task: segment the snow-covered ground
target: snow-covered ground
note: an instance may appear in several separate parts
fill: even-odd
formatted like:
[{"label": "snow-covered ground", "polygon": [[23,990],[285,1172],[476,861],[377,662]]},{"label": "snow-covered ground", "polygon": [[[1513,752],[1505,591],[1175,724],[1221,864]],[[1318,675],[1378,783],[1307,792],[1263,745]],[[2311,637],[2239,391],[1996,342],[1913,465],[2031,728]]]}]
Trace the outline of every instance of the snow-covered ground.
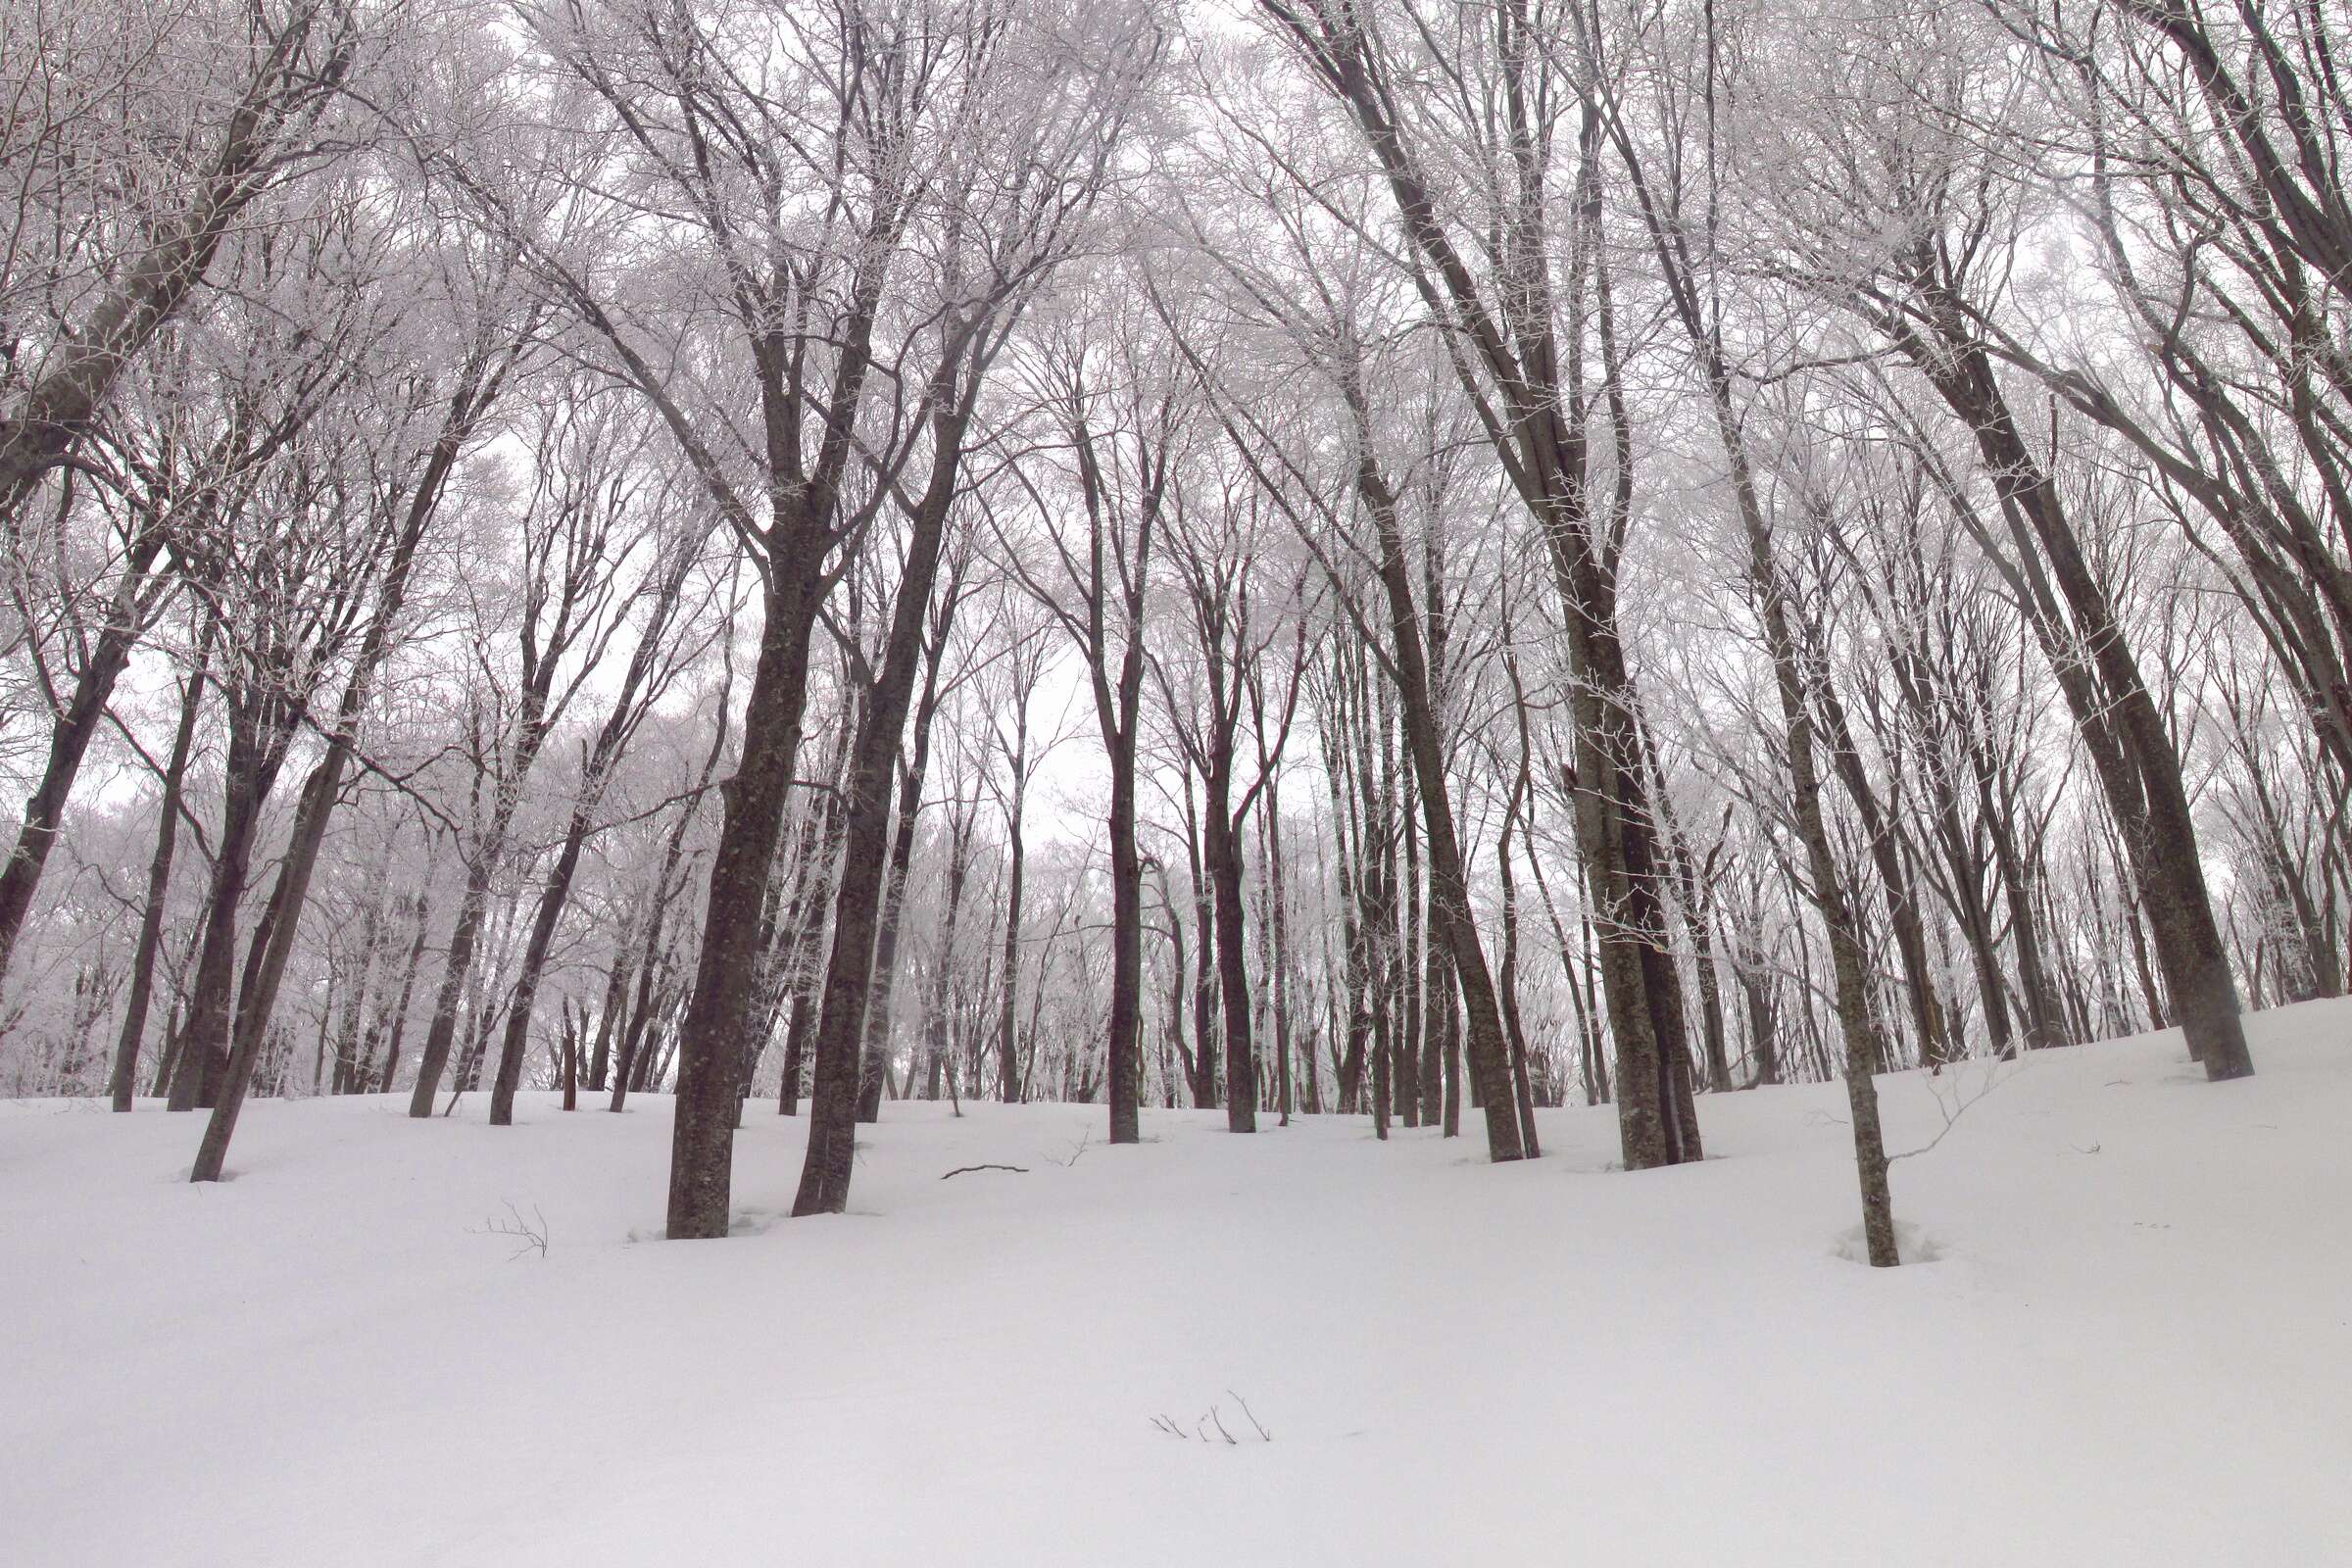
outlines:
[{"label": "snow-covered ground", "polygon": [[[2352,1558],[2352,1004],[2319,1004],[2254,1018],[2258,1079],[2208,1086],[2168,1035],[2046,1054],[2005,1070],[1934,1151],[1894,1167],[1896,1208],[1934,1261],[1877,1273],[1838,1255],[1857,1216],[1839,1087],[1816,1086],[1704,1100],[1705,1165],[1638,1175],[1615,1172],[1609,1110],[1545,1113],[1544,1161],[1490,1168],[1478,1138],[1372,1140],[1366,1121],[1329,1117],[1237,1139],[1206,1114],[1147,1111],[1144,1147],[1104,1148],[1097,1107],[893,1105],[863,1139],[851,1215],[790,1222],[803,1129],[756,1105],[737,1147],[738,1237],[724,1244],[661,1242],[668,1104],[568,1114],[533,1095],[511,1131],[485,1127],[479,1102],[420,1125],[386,1098],[250,1105],[224,1185],[185,1185],[199,1120],[85,1103],[17,1103],[0,1118],[0,1559],[13,1564],[2324,1564]],[[1921,1146],[1945,1126],[1937,1099],[1984,1091],[1985,1070],[1882,1079],[1891,1147]],[[544,1258],[482,1229],[512,1204],[546,1221]],[[978,1161],[1028,1166],[942,1179]]]}]

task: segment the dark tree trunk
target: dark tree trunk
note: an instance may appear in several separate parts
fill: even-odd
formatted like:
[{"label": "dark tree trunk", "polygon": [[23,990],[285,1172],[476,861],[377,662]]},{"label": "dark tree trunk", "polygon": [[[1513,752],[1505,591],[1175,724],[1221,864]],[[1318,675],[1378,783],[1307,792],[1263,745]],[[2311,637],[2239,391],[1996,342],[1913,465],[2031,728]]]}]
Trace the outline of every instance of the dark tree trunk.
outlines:
[{"label": "dark tree trunk", "polygon": [[1232,1133],[1254,1133],[1257,1094],[1253,1034],[1250,1014],[1243,887],[1244,869],[1234,827],[1231,801],[1231,736],[1227,733],[1222,760],[1212,759],[1203,807],[1204,859],[1214,906],[1215,954],[1222,1019],[1227,1125]]},{"label": "dark tree trunk", "polygon": [[1425,917],[1419,831],[1411,800],[1414,787],[1413,756],[1408,745],[1398,761],[1404,807],[1398,815],[1398,837],[1402,852],[1402,902],[1398,963],[1396,972],[1397,986],[1396,1057],[1392,1070],[1395,1113],[1402,1126],[1411,1130],[1436,1117],[1424,1114],[1427,1091],[1435,1085],[1423,1082],[1427,1020],[1424,1008],[1424,974],[1436,940],[1425,941],[1429,923]]},{"label": "dark tree trunk", "polygon": [[998,1086],[1001,1101],[1008,1105],[1019,1102],[1021,1089],[1016,1038],[1016,1019],[1020,969],[1020,941],[1025,870],[1025,845],[1021,822],[1025,779],[1019,760],[1015,761],[1016,776],[1007,814],[1007,868],[997,1036]]},{"label": "dark tree trunk", "polygon": [[283,760],[286,732],[270,711],[278,706],[265,698],[258,705],[249,697],[231,698],[230,735],[225,757],[221,831],[217,845],[194,983],[194,994],[171,1096],[171,1109],[215,1108],[228,1075],[237,912],[245,892],[263,808]]},{"label": "dark tree trunk", "polygon": [[[373,612],[361,638],[322,754],[300,793],[288,846],[248,956],[244,985],[238,994],[233,1051],[223,1085],[198,1154],[191,1180],[218,1180],[258,1055],[270,1033],[271,1016],[319,854],[375,676],[389,652],[418,548],[436,513],[450,475],[498,396],[516,350],[513,343],[485,336],[466,362],[389,542]],[[272,714],[278,729],[265,799],[298,714],[290,709]],[[272,706],[294,702],[292,695],[271,694]]]},{"label": "dark tree trunk", "polygon": [[[805,545],[799,553],[781,553],[771,565],[761,645],[743,719],[743,743],[735,775],[719,788],[724,811],[710,879],[700,953],[679,1032],[667,1233],[672,1240],[725,1237],[731,1218],[732,1140],[737,1121],[740,1066],[759,1010],[760,918],[783,825],[783,812],[801,741],[811,643],[822,587],[820,553]],[[714,767],[722,750],[714,745],[707,770]]]},{"label": "dark tree trunk", "polygon": [[[564,841],[540,898],[512,998],[493,1087],[488,1122],[492,1125],[511,1125],[522,1059],[530,1031],[538,986],[583,848],[588,824],[585,801],[573,811]],[[571,1059],[576,1042],[565,1033],[567,1110],[574,1096]]]},{"label": "dark tree trunk", "polygon": [[1414,606],[1395,496],[1374,466],[1368,443],[1367,414],[1351,382],[1350,399],[1358,425],[1359,449],[1354,481],[1378,531],[1378,566],[1386,594],[1397,697],[1428,842],[1433,916],[1449,952],[1467,1014],[1467,1054],[1472,1083],[1485,1118],[1491,1160],[1503,1161],[1525,1157],[1499,1006],[1472,915],[1466,867],[1458,844],[1422,643],[1422,626]]},{"label": "dark tree trunk", "polygon": [[180,714],[163,780],[156,844],[150,864],[145,902],[110,1085],[114,1111],[131,1110],[138,1055],[153,992],[155,962],[160,947],[181,807],[184,780],[200,710],[214,628],[208,622],[199,645],[196,662],[182,687]]},{"label": "dark tree trunk", "polygon": [[938,707],[941,666],[962,586],[962,563],[952,564],[925,645],[921,692],[915,703],[909,746],[912,754],[900,772],[895,825],[885,882],[881,922],[874,949],[862,1053],[857,1119],[863,1124],[877,1122],[884,1089],[889,1086],[900,928],[928,765],[931,730]]},{"label": "dark tree trunk", "polygon": [[[1497,990],[1511,1054],[1513,1095],[1524,1148],[1531,1158],[1542,1154],[1534,1114],[1536,1103],[1529,1051],[1518,1001],[1518,968],[1519,931],[1517,896],[1512,863],[1511,832],[1517,805],[1516,795],[1495,847],[1503,901],[1503,949],[1497,976]],[[1523,770],[1519,793],[1523,795],[1527,781]]]},{"label": "dark tree trunk", "polygon": [[573,1012],[567,999],[561,1014],[561,1078],[563,1094],[563,1109],[567,1112],[577,1111],[578,1103],[578,1076],[581,1027],[584,1021]]},{"label": "dark tree trunk", "polygon": [[41,777],[26,801],[15,849],[0,872],[0,977],[6,974],[55,840],[82,760],[105,717],[112,692],[153,612],[152,569],[164,544],[162,531],[150,529],[134,541],[103,624],[76,676],[73,692],[53,725]]},{"label": "dark tree trunk", "polygon": [[2215,1081],[2253,1073],[2232,978],[2204,879],[2195,827],[2175,744],[2143,680],[2109,598],[2089,567],[2055,484],[2020,432],[1983,343],[1969,326],[1966,308],[1929,257],[1905,260],[1920,316],[1882,322],[1957,416],[1970,428],[1992,479],[2029,583],[2028,608],[2082,735],[2129,857],[2163,973],[2191,1054]]},{"label": "dark tree trunk", "polygon": [[1268,968],[1274,995],[1276,1103],[1281,1125],[1289,1126],[1293,1107],[1293,1039],[1291,984],[1292,963],[1282,848],[1282,828],[1278,803],[1270,797],[1261,823],[1267,892]]},{"label": "dark tree trunk", "polygon": [[932,380],[931,469],[924,491],[909,510],[908,535],[882,664],[865,699],[850,773],[841,878],[817,1028],[807,1156],[792,1213],[840,1212],[846,1205],[853,1171],[858,1085],[883,878],[887,867],[894,775],[925,643],[924,633],[962,457],[963,437],[978,391],[977,370],[960,390],[954,379],[964,370],[952,355]]}]

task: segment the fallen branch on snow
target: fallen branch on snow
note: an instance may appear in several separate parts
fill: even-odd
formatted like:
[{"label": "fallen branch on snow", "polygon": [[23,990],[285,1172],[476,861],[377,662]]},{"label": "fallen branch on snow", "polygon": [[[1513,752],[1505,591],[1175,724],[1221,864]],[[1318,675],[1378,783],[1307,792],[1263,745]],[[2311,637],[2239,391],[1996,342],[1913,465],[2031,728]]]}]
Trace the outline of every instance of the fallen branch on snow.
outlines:
[{"label": "fallen branch on snow", "polygon": [[955,1176],[970,1172],[993,1170],[1000,1170],[1020,1173],[1028,1173],[1027,1168],[1009,1164],[982,1163],[956,1168],[944,1173],[940,1179],[944,1181]]}]

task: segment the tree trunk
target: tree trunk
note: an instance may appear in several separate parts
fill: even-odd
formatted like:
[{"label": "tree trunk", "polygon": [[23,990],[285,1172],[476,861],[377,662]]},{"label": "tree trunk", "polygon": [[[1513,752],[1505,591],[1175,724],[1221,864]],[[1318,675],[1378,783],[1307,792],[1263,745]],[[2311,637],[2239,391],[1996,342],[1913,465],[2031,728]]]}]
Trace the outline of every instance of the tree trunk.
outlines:
[{"label": "tree trunk", "polygon": [[117,680],[128,662],[150,612],[149,574],[164,542],[161,531],[149,530],[134,543],[107,611],[107,618],[77,673],[73,694],[54,723],[40,780],[25,803],[16,847],[0,873],[0,976],[5,976],[58,832],[81,762],[102,722]]},{"label": "tree trunk", "polygon": [[110,1085],[114,1111],[131,1110],[138,1054],[152,998],[155,962],[160,947],[186,772],[199,714],[213,633],[209,620],[201,639],[194,666],[182,686],[180,714],[163,782],[156,845],[150,863],[145,902]]},{"label": "tree trunk", "polygon": [[172,1110],[216,1107],[229,1069],[230,1009],[235,979],[235,929],[265,802],[283,759],[284,736],[271,719],[248,707],[241,711],[232,698],[231,732],[225,758],[221,834],[217,845],[194,984],[194,995],[171,1096]]},{"label": "tree trunk", "polygon": [[374,1080],[375,1092],[389,1093],[393,1091],[416,980],[419,972],[429,930],[429,906],[424,893],[420,888],[414,900],[416,932],[406,963],[402,985],[390,1014],[390,1029],[385,1058],[380,1076]]},{"label": "tree trunk", "polygon": [[[573,810],[564,839],[541,895],[513,995],[493,1085],[489,1125],[510,1125],[534,1010],[538,986],[583,848],[588,824],[587,803],[583,800]],[[569,1056],[573,1044],[567,1033],[564,1048],[567,1054],[566,1109],[573,1097]]]},{"label": "tree trunk", "polygon": [[1021,824],[1025,779],[1016,759],[1016,775],[1007,813],[1007,863],[997,1035],[998,1073],[1000,1100],[1008,1105],[1020,1099],[1020,1078],[1016,1049],[1016,1016],[1020,968],[1020,930],[1025,875],[1025,847]]},{"label": "tree trunk", "polygon": [[2141,677],[2112,605],[2084,557],[2055,484],[2025,441],[1961,301],[1924,259],[1912,265],[1911,282],[1926,324],[1892,323],[1898,345],[1975,436],[2033,586],[2027,605],[2091,756],[2145,906],[2158,959],[2190,1051],[2213,1081],[2252,1074],[2235,990],[2203,876],[2194,823],[2175,745]]},{"label": "tree trunk", "polygon": [[1372,465],[1361,400],[1352,396],[1358,423],[1357,492],[1364,498],[1379,536],[1378,564],[1387,598],[1398,699],[1427,836],[1432,886],[1431,907],[1453,961],[1467,1012],[1469,1072],[1486,1120],[1491,1160],[1505,1161],[1525,1156],[1510,1077],[1499,1005],[1472,917],[1466,869],[1456,837],[1436,719],[1394,494]]},{"label": "tree trunk", "polygon": [[926,643],[922,691],[912,718],[911,757],[902,772],[898,791],[897,815],[886,876],[881,924],[875,944],[862,1054],[857,1120],[868,1124],[878,1121],[881,1097],[889,1077],[900,927],[927,770],[932,723],[937,712],[940,670],[956,602],[960,593],[960,576],[952,576],[943,597],[937,633]]},{"label": "tree trunk", "polygon": [[1257,1093],[1253,1036],[1249,1006],[1242,857],[1235,836],[1231,803],[1231,734],[1224,739],[1224,756],[1212,758],[1203,809],[1204,858],[1214,905],[1215,952],[1223,1030],[1226,1115],[1229,1133],[1254,1134]]},{"label": "tree trunk", "polygon": [[930,480],[910,511],[908,536],[882,664],[864,703],[850,777],[842,873],[816,1034],[808,1150],[793,1214],[839,1212],[845,1207],[853,1170],[858,1084],[881,891],[888,856],[888,834],[897,761],[925,642],[924,632],[962,456],[963,437],[977,391],[977,375],[960,399],[953,396],[952,368],[933,378]]}]

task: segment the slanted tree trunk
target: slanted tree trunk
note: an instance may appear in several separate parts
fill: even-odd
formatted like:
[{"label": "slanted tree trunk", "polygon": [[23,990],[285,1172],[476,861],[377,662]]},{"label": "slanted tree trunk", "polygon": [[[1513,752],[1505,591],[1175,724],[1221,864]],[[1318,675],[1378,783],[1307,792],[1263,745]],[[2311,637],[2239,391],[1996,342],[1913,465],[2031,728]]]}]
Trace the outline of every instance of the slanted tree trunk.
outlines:
[{"label": "slanted tree trunk", "polygon": [[[219,1180],[257,1057],[270,1032],[271,1015],[326,831],[376,675],[388,656],[417,552],[460,459],[486,417],[518,353],[517,338],[485,331],[465,364],[380,567],[375,607],[363,634],[328,734],[325,750],[300,793],[292,830],[269,903],[253,938],[237,1002],[234,1041],[223,1083],[192,1170],[191,1181]],[[296,715],[289,710],[276,717],[282,731],[274,746],[280,762]],[[260,790],[265,798],[277,764],[272,762]],[[430,1098],[421,1074],[418,1094]]]},{"label": "slanted tree trunk", "polygon": [[292,717],[272,694],[256,695],[249,689],[229,696],[229,736],[223,762],[224,779],[221,823],[207,899],[191,1006],[170,1102],[172,1110],[216,1107],[228,1074],[237,912],[244,897],[264,805],[283,762],[290,730],[280,719]]},{"label": "slanted tree trunk", "polygon": [[1470,906],[1467,872],[1457,838],[1437,721],[1395,494],[1377,468],[1372,455],[1367,408],[1352,376],[1346,387],[1356,423],[1357,447],[1354,480],[1377,533],[1377,564],[1387,602],[1393,672],[1427,841],[1431,877],[1431,912],[1451,958],[1467,1013],[1469,1072],[1485,1118],[1491,1160],[1514,1160],[1527,1155],[1517,1114],[1499,1005]]},{"label": "slanted tree trunk", "polygon": [[883,877],[886,869],[892,795],[903,733],[924,651],[924,632],[962,460],[964,438],[978,394],[981,373],[956,351],[945,353],[930,389],[931,467],[925,488],[908,511],[907,541],[881,667],[865,696],[850,775],[841,880],[816,1034],[808,1150],[793,1214],[839,1212],[845,1208],[853,1168],[858,1075]]},{"label": "slanted tree trunk", "polygon": [[199,641],[195,662],[182,686],[180,714],[163,779],[156,843],[150,864],[145,902],[110,1085],[114,1111],[131,1110],[137,1059],[152,997],[156,956],[161,947],[162,930],[181,810],[184,781],[199,713],[214,629],[209,619]]},{"label": "slanted tree trunk", "polygon": [[16,846],[0,873],[0,975],[5,975],[55,841],[82,760],[105,716],[113,689],[162,600],[155,568],[166,538],[161,528],[149,527],[132,542],[101,627],[78,670],[71,696],[53,725],[40,779],[25,802]]},{"label": "slanted tree trunk", "polygon": [[[584,761],[582,778],[563,842],[543,887],[512,998],[489,1111],[490,1125],[509,1125],[539,987],[595,813],[624,750],[663,681],[657,678],[662,644],[670,632],[686,578],[698,552],[678,547],[650,599],[646,621],[619,687]],[[591,1093],[602,1091],[604,1027],[600,1024],[597,1063],[591,1074]]]},{"label": "slanted tree trunk", "polygon": [[[1479,121],[1480,155],[1512,172],[1518,192],[1488,214],[1445,211],[1418,141],[1400,118],[1421,88],[1346,0],[1267,0],[1261,8],[1357,127],[1394,203],[1420,297],[1460,351],[1453,364],[1516,493],[1544,536],[1560,601],[1579,737],[1575,781],[1579,839],[1601,938],[1603,979],[1619,1059],[1617,1096],[1624,1161],[1630,1170],[1701,1157],[1676,969],[1667,940],[1632,716],[1638,706],[1616,616],[1616,562],[1624,505],[1596,507],[1589,470],[1588,407],[1578,355],[1566,351],[1558,333],[1551,252],[1560,223],[1545,208],[1545,162],[1557,137],[1538,107],[1575,88],[1545,75],[1559,55],[1533,39],[1522,7],[1494,13],[1495,111]],[[1469,1008],[1471,1071],[1492,1120],[1508,1107],[1485,1080],[1502,1056],[1491,983],[1475,986],[1469,955],[1456,952]],[[1581,311],[1592,277],[1611,426],[1625,427],[1605,270],[1586,268],[1577,249],[1568,293]],[[1578,182],[1585,211],[1596,213],[1599,109],[1588,103]],[[1620,441],[1616,465],[1619,487],[1631,484],[1630,449]],[[1464,231],[1482,236],[1482,249],[1467,254],[1455,238]],[[1473,265],[1481,259],[1493,264],[1485,288]]]},{"label": "slanted tree trunk", "polygon": [[1906,312],[1866,310],[1971,432],[1992,481],[2013,543],[2021,595],[2089,753],[2144,906],[2159,964],[2189,1048],[2213,1081],[2253,1073],[2227,954],[2213,912],[2177,749],[2137,665],[2112,602],[2090,567],[2053,478],[2022,434],[1965,304],[1934,254],[1914,251],[1900,263],[1911,305]]},{"label": "slanted tree trunk", "polygon": [[932,726],[939,706],[941,666],[956,609],[961,596],[964,562],[958,557],[944,585],[923,655],[923,682],[912,719],[911,756],[901,765],[895,825],[886,874],[880,929],[875,944],[861,1061],[857,1120],[868,1124],[878,1121],[881,1099],[889,1076],[900,928],[927,771]]}]

